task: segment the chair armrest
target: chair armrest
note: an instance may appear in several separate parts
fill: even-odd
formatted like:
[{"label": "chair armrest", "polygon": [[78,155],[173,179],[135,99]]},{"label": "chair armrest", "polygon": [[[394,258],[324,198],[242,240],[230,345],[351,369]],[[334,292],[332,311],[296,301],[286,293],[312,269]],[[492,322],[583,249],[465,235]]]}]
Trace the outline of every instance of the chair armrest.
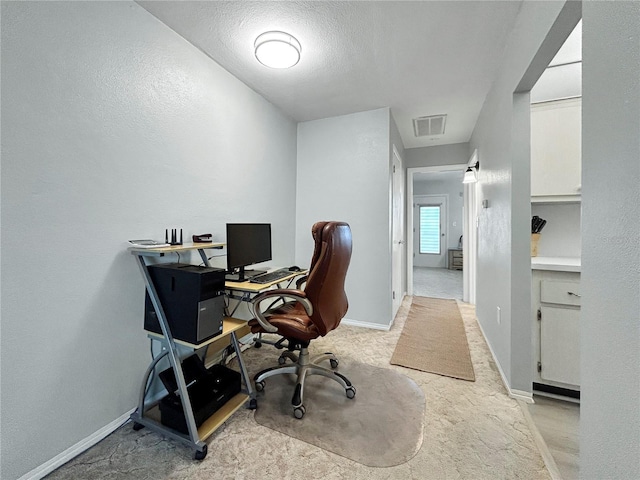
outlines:
[{"label": "chair armrest", "polygon": [[299,290],[301,290],[302,285],[307,282],[308,276],[309,275],[305,275],[296,280],[296,288]]},{"label": "chair armrest", "polygon": [[277,333],[277,327],[273,326],[266,318],[263,311],[259,307],[260,303],[273,297],[291,298],[300,303],[305,309],[307,315],[311,316],[313,313],[313,308],[304,291],[291,289],[272,289],[257,295],[251,302],[254,308],[256,319],[260,325],[266,332],[273,333]]}]

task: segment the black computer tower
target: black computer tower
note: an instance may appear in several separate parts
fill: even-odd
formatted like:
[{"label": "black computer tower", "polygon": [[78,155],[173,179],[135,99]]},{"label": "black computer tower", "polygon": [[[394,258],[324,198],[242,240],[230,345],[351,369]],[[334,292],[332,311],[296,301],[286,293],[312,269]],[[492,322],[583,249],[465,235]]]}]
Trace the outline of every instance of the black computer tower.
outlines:
[{"label": "black computer tower", "polygon": [[[216,268],[177,263],[152,265],[148,266],[148,270],[166,316],[172,335],[176,339],[191,343],[198,344],[222,333],[224,312],[224,292],[225,270]],[[145,301],[145,308],[144,329],[156,333],[162,333],[157,315],[147,291]]]},{"label": "black computer tower", "polygon": [[[181,362],[183,373],[196,426],[200,427],[209,417],[230,400],[234,396],[241,391],[241,376],[239,372],[230,369],[222,365],[214,365],[207,369],[197,355],[192,355]],[[166,396],[161,399],[159,406],[162,424],[183,433],[189,433],[182,405],[181,397],[178,393],[178,385],[172,367],[158,374],[168,392]]]}]

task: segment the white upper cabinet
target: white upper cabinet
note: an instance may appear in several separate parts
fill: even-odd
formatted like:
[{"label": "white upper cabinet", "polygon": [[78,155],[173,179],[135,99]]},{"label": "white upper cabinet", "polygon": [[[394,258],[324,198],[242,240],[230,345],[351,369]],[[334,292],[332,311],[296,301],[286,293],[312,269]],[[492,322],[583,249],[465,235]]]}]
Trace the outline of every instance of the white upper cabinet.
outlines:
[{"label": "white upper cabinet", "polygon": [[581,186],[581,98],[574,98],[531,105],[531,190],[532,202],[575,202],[580,200]]}]

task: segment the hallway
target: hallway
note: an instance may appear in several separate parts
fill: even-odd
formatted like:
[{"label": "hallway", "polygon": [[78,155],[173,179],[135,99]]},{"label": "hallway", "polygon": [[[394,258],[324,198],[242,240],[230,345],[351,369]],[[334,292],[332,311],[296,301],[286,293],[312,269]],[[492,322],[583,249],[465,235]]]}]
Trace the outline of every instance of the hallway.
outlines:
[{"label": "hallway", "polygon": [[[534,404],[521,404],[530,422],[529,426],[534,433],[535,438],[552,478],[556,480],[573,480],[578,478],[578,468],[579,446],[578,434],[579,430],[579,404],[567,402],[559,399],[549,398],[536,395]],[[452,270],[441,268],[413,267],[413,295],[418,296],[453,299],[462,301],[463,291],[463,272],[459,270]]]},{"label": "hallway", "polygon": [[413,295],[418,296],[463,300],[463,272],[460,270],[452,270],[441,268],[419,267],[413,267]]}]

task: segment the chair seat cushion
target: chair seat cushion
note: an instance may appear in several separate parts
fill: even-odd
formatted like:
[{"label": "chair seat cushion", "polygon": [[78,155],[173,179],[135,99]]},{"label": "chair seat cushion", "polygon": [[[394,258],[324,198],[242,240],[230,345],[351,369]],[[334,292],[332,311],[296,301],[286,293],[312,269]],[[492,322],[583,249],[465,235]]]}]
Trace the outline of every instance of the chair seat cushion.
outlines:
[{"label": "chair seat cushion", "polygon": [[[303,306],[297,302],[289,302],[284,305],[265,312],[265,316],[269,322],[278,329],[278,334],[288,338],[291,338],[303,341],[308,341],[319,337],[320,335],[317,329],[307,314]],[[265,333],[265,331],[260,325],[256,319],[252,319],[248,323],[251,328],[251,333]]]}]

